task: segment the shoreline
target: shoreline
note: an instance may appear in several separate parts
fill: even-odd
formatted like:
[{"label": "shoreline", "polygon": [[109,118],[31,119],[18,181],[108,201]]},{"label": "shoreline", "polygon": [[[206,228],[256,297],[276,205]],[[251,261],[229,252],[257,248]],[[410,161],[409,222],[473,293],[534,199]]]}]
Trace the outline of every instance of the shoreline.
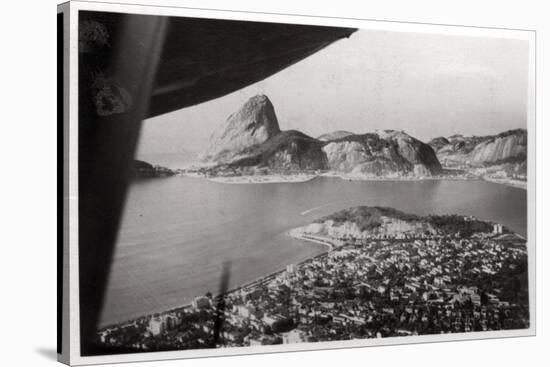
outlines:
[{"label": "shoreline", "polygon": [[499,178],[483,177],[483,180],[489,182],[497,184],[499,184],[520,189],[527,190],[527,183],[526,181],[522,181],[504,178]]},{"label": "shoreline", "polygon": [[275,183],[294,183],[307,182],[319,176],[317,175],[306,175],[299,174],[295,175],[272,175],[244,176],[222,177],[203,177],[212,182],[222,183],[227,184],[252,184]]},{"label": "shoreline", "polygon": [[285,234],[293,238],[298,240],[310,242],[323,245],[329,248],[329,252],[344,245],[345,244],[341,241],[326,237],[306,234],[297,232],[297,228],[289,231],[288,230]]},{"label": "shoreline", "polygon": [[[522,184],[516,180],[503,179],[484,177],[462,177],[458,176],[440,177],[399,177],[391,178],[387,177],[369,178],[350,177],[345,175],[341,175],[328,172],[317,174],[308,174],[251,176],[217,177],[210,178],[195,172],[178,172],[178,176],[194,178],[206,179],[210,181],[221,183],[249,184],[258,183],[274,183],[279,182],[283,183],[306,182],[314,179],[318,177],[339,178],[343,180],[364,181],[429,181],[442,180],[483,181],[500,184],[525,190],[527,189],[527,183]],[[313,243],[324,246],[329,250],[326,252],[308,258],[295,263],[300,264],[320,256],[325,255],[342,245],[331,243],[332,239],[326,237],[301,234],[290,230],[283,233],[290,237],[301,241]],[[100,330],[132,324],[148,318],[155,314],[166,314],[183,310],[190,307],[192,301],[169,308],[156,311],[148,312],[147,314],[130,318],[119,322],[111,322],[101,326]],[[283,269],[261,276],[230,289],[224,293],[229,294],[239,290],[261,282],[266,281],[271,277],[285,270]],[[226,182],[226,178],[230,180],[235,178],[241,179],[234,182]]]},{"label": "shoreline", "polygon": [[[109,323],[99,327],[97,332],[113,328],[118,328],[128,326],[140,321],[145,320],[156,315],[165,315],[176,312],[179,312],[191,307],[193,301],[160,311],[147,313],[147,314],[132,318],[122,321]],[[227,295],[239,291],[248,287],[254,286],[268,281],[282,272],[286,271],[286,264],[285,267],[257,277],[253,279],[229,289],[223,294]],[[321,239],[318,240],[305,238],[299,235],[292,235],[291,230],[284,233],[292,238],[304,241],[323,245],[329,248],[329,250],[316,255],[306,257],[306,258],[296,262],[295,265],[299,265],[317,258],[325,256],[331,251],[332,251],[335,245],[329,243],[329,241],[323,243]],[[220,294],[213,294],[213,298],[217,297]],[[192,298],[200,297],[198,295]]]},{"label": "shoreline", "polygon": [[[298,266],[313,260],[327,256],[336,249],[342,248],[346,245],[345,241],[336,239],[329,237],[305,233],[300,230],[304,227],[296,227],[283,233],[293,239],[325,246],[328,250],[315,255],[306,256],[298,261],[291,263]],[[179,312],[183,312],[192,307],[193,301],[158,311],[152,311],[145,314],[121,321],[108,323],[97,328],[96,334],[113,329],[126,327],[146,322],[156,315],[165,316]],[[226,290],[223,294],[213,294],[211,300],[213,306],[217,297],[221,295],[226,297],[251,287],[256,287],[272,280],[280,274],[286,271],[288,264],[279,269],[259,276],[251,280],[244,282]],[[524,237],[513,231],[513,234],[526,241]],[[201,295],[193,296],[193,300],[199,296]]]},{"label": "shoreline", "polygon": [[527,182],[504,178],[502,179],[479,176],[475,177],[451,176],[418,177],[414,176],[387,177],[376,177],[372,176],[366,177],[327,172],[316,174],[297,174],[257,175],[235,176],[217,176],[209,177],[203,174],[192,172],[181,172],[177,175],[185,177],[205,179],[212,182],[227,184],[256,184],[279,183],[299,183],[308,182],[319,177],[334,178],[338,178],[345,181],[382,182],[405,182],[428,181],[484,181],[516,188],[527,190]]}]

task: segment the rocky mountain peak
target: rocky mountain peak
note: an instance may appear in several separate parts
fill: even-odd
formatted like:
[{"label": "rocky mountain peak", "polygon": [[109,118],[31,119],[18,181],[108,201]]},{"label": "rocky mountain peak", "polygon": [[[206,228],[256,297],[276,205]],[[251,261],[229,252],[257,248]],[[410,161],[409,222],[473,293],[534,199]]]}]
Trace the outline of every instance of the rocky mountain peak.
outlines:
[{"label": "rocky mountain peak", "polygon": [[273,105],[266,95],[260,94],[251,98],[236,112],[230,115],[223,125],[216,129],[210,139],[209,147],[204,155],[203,160],[210,161],[215,161],[219,163],[227,163],[237,159],[251,149],[265,142],[280,132],[279,125]]},{"label": "rocky mountain peak", "polygon": [[231,115],[221,127],[212,135],[209,148],[203,160],[213,170],[220,170],[226,172],[256,172],[254,170],[278,172],[296,172],[322,170],[328,170],[338,173],[360,177],[393,177],[408,176],[423,177],[438,174],[441,170],[441,166],[432,148],[428,145],[402,131],[394,130],[379,130],[374,133],[356,134],[346,131],[336,131],[322,135],[316,139],[294,130],[281,131],[272,103],[266,95],[257,95],[248,100],[238,111]]}]

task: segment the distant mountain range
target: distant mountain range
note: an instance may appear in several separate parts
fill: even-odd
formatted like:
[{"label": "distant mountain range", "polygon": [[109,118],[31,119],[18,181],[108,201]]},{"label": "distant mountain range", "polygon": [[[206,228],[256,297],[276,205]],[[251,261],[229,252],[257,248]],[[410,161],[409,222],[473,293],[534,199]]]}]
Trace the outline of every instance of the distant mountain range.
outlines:
[{"label": "distant mountain range", "polygon": [[300,171],[313,171],[320,170],[349,175],[364,177],[397,177],[402,176],[421,177],[432,176],[441,172],[441,166],[432,147],[401,131],[385,130],[362,134],[356,134],[345,131],[336,131],[314,138],[296,130],[281,131],[273,104],[266,95],[257,95],[248,100],[238,111],[230,116],[227,120],[210,138],[210,145],[202,157],[202,162],[212,170],[250,173],[261,171],[290,173]]},{"label": "distant mountain range", "polygon": [[315,138],[296,130],[281,131],[274,106],[266,95],[256,95],[248,100],[239,110],[232,114],[212,135],[207,149],[190,168],[173,170],[141,161],[134,162],[134,177],[164,177],[183,172],[193,172],[213,177],[224,176],[288,175],[305,173],[313,176],[322,173],[353,179],[375,179],[379,178],[396,179],[425,178],[430,177],[481,178],[525,188],[527,173],[527,131],[523,129],[510,130],[496,135],[478,136],[457,135],[434,138],[427,144],[402,131],[390,130],[379,130],[361,134],[340,130],[323,134]]},{"label": "distant mountain range", "polygon": [[484,178],[521,187],[525,186],[527,161],[527,131],[523,129],[510,130],[496,135],[480,136],[468,136],[458,135],[434,138],[427,144],[402,131],[392,130],[378,130],[361,134],[340,130],[326,133],[314,138],[296,130],[281,131],[274,106],[266,95],[256,95],[248,100],[239,110],[232,114],[214,132],[210,138],[209,146],[192,167],[183,171],[203,174],[211,177],[222,176],[287,175],[299,173],[313,174],[324,173],[354,179],[409,179],[433,177]]},{"label": "distant mountain range", "polygon": [[458,168],[474,170],[486,170],[492,167],[497,167],[508,175],[526,175],[527,145],[527,131],[524,129],[514,129],[496,135],[482,136],[470,136],[454,135],[448,138],[440,137],[433,139],[429,143],[436,153],[438,159],[444,167],[453,168]]}]

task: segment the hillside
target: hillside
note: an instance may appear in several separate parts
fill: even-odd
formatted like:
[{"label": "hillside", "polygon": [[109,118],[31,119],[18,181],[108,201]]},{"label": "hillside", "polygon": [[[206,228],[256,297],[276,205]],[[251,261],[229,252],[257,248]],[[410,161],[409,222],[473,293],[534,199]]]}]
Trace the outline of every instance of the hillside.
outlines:
[{"label": "hillside", "polygon": [[[308,225],[293,230],[293,234],[303,235],[324,236],[341,239],[346,238],[362,239],[375,237],[410,236],[414,237],[432,235],[442,235],[454,237],[467,237],[477,234],[491,235],[494,228],[493,223],[485,222],[475,218],[456,215],[441,215],[419,216],[402,212],[396,209],[387,207],[378,207],[358,206],[339,211],[319,219]],[[511,233],[508,229],[503,228],[503,234]]]},{"label": "hillside", "polygon": [[347,173],[358,176],[391,176],[410,175],[419,177],[428,176],[440,173],[441,166],[432,148],[428,145],[402,132],[391,130],[385,130],[374,133],[369,133],[361,135],[351,135],[343,138],[328,142],[322,150],[327,154],[329,168],[333,171]]},{"label": "hillside", "polygon": [[[438,158],[442,165],[448,167],[454,167],[458,166],[467,167],[483,167],[506,163],[521,163],[526,160],[527,150],[527,131],[524,129],[516,129],[507,131],[496,135],[486,136],[477,136],[465,137],[460,135],[456,135],[448,138],[441,137],[434,139],[429,143],[436,152]],[[443,141],[447,141],[446,145]]]},{"label": "hillside", "polygon": [[327,160],[322,150],[323,143],[296,130],[290,130],[281,132],[263,144],[251,148],[245,152],[246,158],[239,159],[229,164],[230,167],[259,166],[275,170],[287,170],[291,171],[306,170],[323,170],[327,168]]},{"label": "hillside", "polygon": [[307,171],[326,171],[361,178],[384,177],[428,177],[441,172],[441,166],[433,150],[430,146],[402,132],[387,130],[358,135],[345,131],[337,131],[322,135],[316,139],[296,130],[281,131],[274,107],[266,95],[258,95],[250,99],[219,128],[213,133],[202,161],[207,168],[202,168],[215,175],[232,175],[264,173],[293,173]]},{"label": "hillside", "polygon": [[281,132],[272,102],[264,95],[257,95],[248,100],[237,112],[229,116],[224,124],[214,131],[210,139],[208,150],[203,155],[202,160],[207,162],[222,163],[229,163],[235,160],[246,156],[249,151]]},{"label": "hillside", "polygon": [[405,221],[418,221],[419,217],[415,215],[405,213],[393,208],[387,207],[377,207],[359,206],[342,210],[319,219],[314,222],[321,223],[328,221],[332,221],[336,225],[340,225],[346,222],[356,223],[361,231],[373,229],[382,225],[384,217],[393,218]]},{"label": "hillside", "polygon": [[158,166],[154,166],[150,163],[139,160],[134,160],[132,166],[131,174],[133,178],[137,179],[144,178],[152,178],[165,177],[172,176],[176,174],[176,172],[170,169],[164,167]]}]

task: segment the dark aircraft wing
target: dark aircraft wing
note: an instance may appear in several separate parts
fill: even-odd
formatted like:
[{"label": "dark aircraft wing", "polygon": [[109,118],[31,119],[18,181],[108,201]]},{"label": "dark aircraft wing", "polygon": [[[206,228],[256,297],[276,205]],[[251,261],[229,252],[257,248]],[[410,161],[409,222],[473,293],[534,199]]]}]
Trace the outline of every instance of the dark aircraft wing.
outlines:
[{"label": "dark aircraft wing", "polygon": [[79,16],[78,155],[79,280],[81,355],[127,352],[130,350],[111,351],[97,350],[93,342],[100,317],[118,228],[129,181],[130,166],[133,159],[142,120],[220,97],[263,79],[309,56],[336,41],[350,36],[355,30],[347,28],[158,16],[80,11]]},{"label": "dark aircraft wing", "polygon": [[347,28],[342,28],[285,24],[187,18],[172,18],[167,30],[166,42],[160,62],[156,81],[153,88],[150,108],[148,116],[154,116],[223,96],[261,80],[305,58],[342,38],[349,37],[355,30]]}]

